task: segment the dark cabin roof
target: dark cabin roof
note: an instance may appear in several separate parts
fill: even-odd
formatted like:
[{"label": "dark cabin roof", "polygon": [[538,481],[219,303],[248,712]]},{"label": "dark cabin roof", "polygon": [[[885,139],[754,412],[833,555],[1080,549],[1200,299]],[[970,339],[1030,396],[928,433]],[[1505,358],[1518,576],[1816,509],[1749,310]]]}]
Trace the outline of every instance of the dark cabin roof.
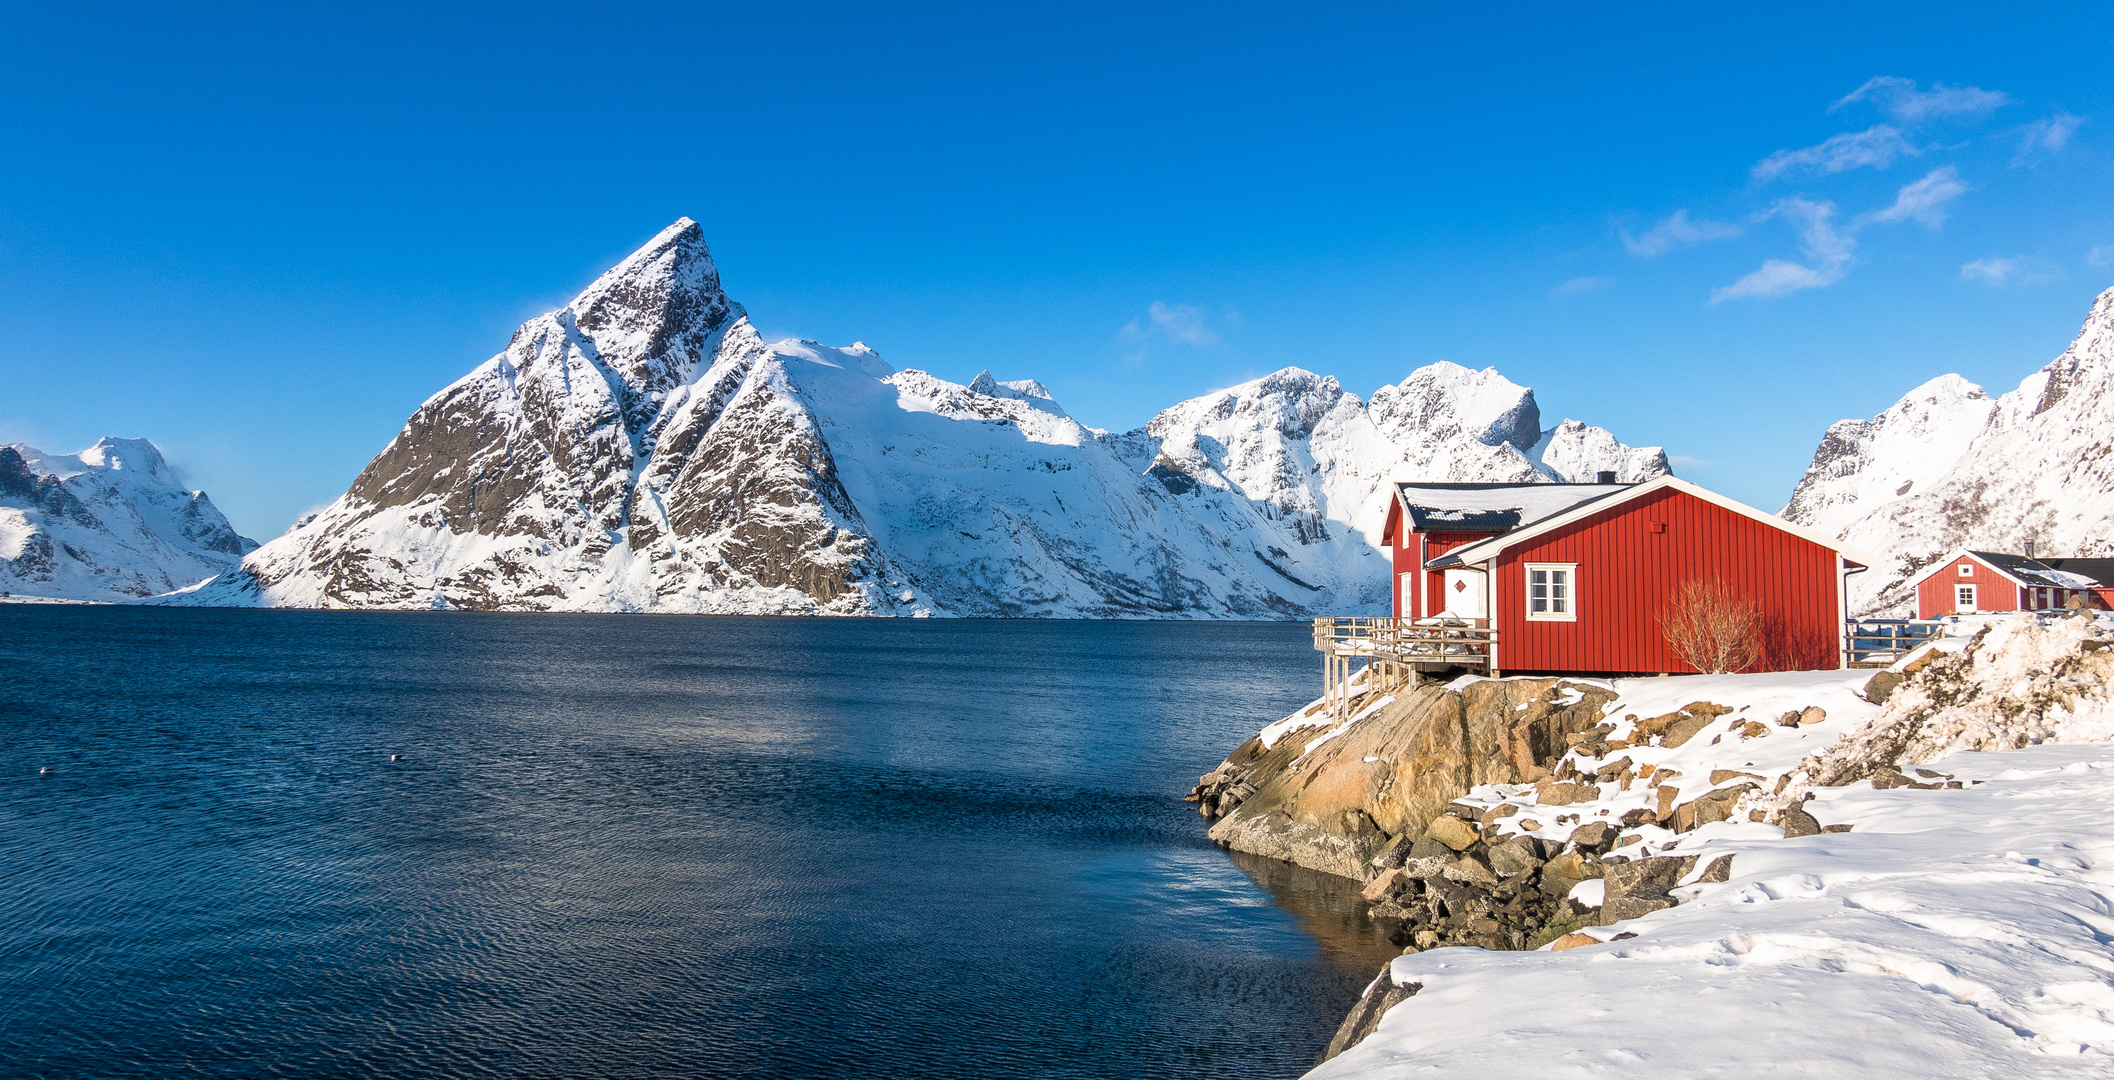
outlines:
[{"label": "dark cabin roof", "polygon": [[1396,495],[1413,531],[1428,533],[1460,533],[1501,534],[1564,511],[1588,501],[1628,489],[1632,484],[1536,483],[1397,483]]},{"label": "dark cabin roof", "polygon": [[2071,589],[2104,586],[2114,582],[2114,558],[2030,558],[2024,555],[1970,550],[1968,554],[2028,585]]}]

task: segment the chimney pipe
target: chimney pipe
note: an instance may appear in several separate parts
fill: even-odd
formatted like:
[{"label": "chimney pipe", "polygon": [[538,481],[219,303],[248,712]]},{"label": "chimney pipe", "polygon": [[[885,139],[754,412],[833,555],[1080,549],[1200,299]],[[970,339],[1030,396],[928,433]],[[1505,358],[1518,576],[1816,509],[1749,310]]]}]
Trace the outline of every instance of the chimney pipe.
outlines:
[{"label": "chimney pipe", "polygon": [[1617,482],[1617,473],[1613,471],[1607,471],[1603,470],[1598,472],[1597,477],[1597,482],[1601,484],[1613,484]]},{"label": "chimney pipe", "polygon": [[2036,556],[2035,552],[2036,544],[2034,538],[2028,538],[2024,540],[2024,556],[2029,559],[2034,559]]}]

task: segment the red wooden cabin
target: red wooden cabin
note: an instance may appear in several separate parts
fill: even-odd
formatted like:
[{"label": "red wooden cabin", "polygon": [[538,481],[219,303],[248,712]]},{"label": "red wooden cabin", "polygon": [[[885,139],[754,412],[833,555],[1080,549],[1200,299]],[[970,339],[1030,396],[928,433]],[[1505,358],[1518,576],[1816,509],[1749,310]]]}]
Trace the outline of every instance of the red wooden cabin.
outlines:
[{"label": "red wooden cabin", "polygon": [[1669,673],[1694,671],[1670,649],[1661,621],[1685,582],[1719,585],[1732,600],[1751,600],[1760,608],[1766,628],[1763,657],[1752,671],[1830,669],[1843,666],[1846,641],[1845,578],[1873,561],[1839,541],[1667,475],[1641,484],[1399,484],[1384,533],[1397,569],[1394,609],[1397,620],[1458,619],[1495,629],[1486,667],[1490,671],[1572,673]]},{"label": "red wooden cabin", "polygon": [[1914,581],[1917,594],[1917,618],[1930,619],[1955,614],[2063,609],[2075,598],[2082,598],[2089,607],[2107,608],[2114,604],[2114,559],[2036,558],[2032,555],[1963,550],[1926,568]]}]

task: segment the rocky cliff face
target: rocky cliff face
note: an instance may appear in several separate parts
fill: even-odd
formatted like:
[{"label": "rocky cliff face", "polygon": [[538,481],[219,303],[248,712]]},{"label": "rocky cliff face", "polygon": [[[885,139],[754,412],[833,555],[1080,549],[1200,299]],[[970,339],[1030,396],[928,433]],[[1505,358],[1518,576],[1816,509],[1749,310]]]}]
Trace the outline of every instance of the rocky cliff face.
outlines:
[{"label": "rocky cliff face", "polygon": [[1922,568],[1962,546],[2016,552],[2031,538],[2043,554],[2088,557],[2114,553],[2106,523],[2114,518],[2114,424],[2107,421],[2107,395],[2114,392],[2114,288],[2098,296],[2079,336],[2065,353],[1994,401],[1972,384],[1950,374],[1929,382],[1871,421],[1846,420],[1831,427],[1783,515],[1885,556],[1887,564],[1851,578],[1853,608],[1863,614],[1905,613],[1914,602],[1905,582]]},{"label": "rocky cliff face", "polygon": [[1038,383],[981,376],[965,385],[890,366],[868,347],[763,341],[726,293],[696,224],[682,220],[610,271],[563,309],[524,323],[505,350],[426,402],[340,499],[212,584],[166,602],[307,606],[995,616],[1277,618],[1384,608],[1389,562],[1377,547],[1390,480],[1559,480],[1610,468],[1636,480],[1666,472],[1663,452],[1625,447],[1606,432],[1570,421],[1544,433],[1532,394],[1491,372],[1434,364],[1364,402],[1330,379],[1293,368],[1167,409],[1140,430],[1114,435],[1081,426]]},{"label": "rocky cliff face", "polygon": [[257,544],[238,535],[204,492],[183,489],[156,446],[147,440],[106,438],[75,455],[50,455],[21,443],[0,447],[0,591],[20,596],[103,601],[131,600],[189,586],[232,569]]}]

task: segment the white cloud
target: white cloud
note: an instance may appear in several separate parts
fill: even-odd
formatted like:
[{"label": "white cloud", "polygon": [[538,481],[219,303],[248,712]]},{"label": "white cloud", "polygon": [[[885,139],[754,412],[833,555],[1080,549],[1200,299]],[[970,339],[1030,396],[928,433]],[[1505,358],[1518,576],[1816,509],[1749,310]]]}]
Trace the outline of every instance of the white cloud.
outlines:
[{"label": "white cloud", "polygon": [[2089,250],[2086,256],[2086,262],[2090,265],[2097,267],[2106,267],[2114,264],[2114,244],[2096,245]]},{"label": "white cloud", "polygon": [[1615,282],[1615,278],[1603,276],[1589,276],[1574,278],[1561,283],[1552,290],[1554,296],[1568,296],[1583,295],[1603,290],[1612,286]]},{"label": "white cloud", "polygon": [[1766,181],[1790,171],[1810,169],[1826,175],[1864,167],[1887,169],[1898,156],[1914,156],[1921,152],[1906,140],[1897,128],[1882,123],[1864,131],[1839,134],[1815,146],[1794,150],[1779,150],[1752,167],[1751,174],[1755,179]]},{"label": "white cloud", "polygon": [[1688,218],[1688,212],[1684,207],[1640,236],[1633,236],[1626,231],[1620,234],[1627,249],[1634,256],[1650,258],[1663,254],[1674,247],[1736,237],[1743,232],[1738,225],[1706,220],[1693,221]]},{"label": "white cloud", "polygon": [[1713,290],[1712,301],[1777,297],[1804,290],[1827,287],[1843,279],[1854,262],[1858,234],[1870,224],[1890,224],[1912,220],[1934,229],[1945,221],[1945,204],[1969,190],[1952,166],[1945,166],[1900,189],[1892,206],[1861,214],[1839,229],[1835,224],[1836,204],[1794,198],[1782,200],[1765,215],[1785,217],[1798,232],[1805,264],[1773,259],[1733,284]]},{"label": "white cloud", "polygon": [[2085,122],[2084,118],[2059,110],[2051,116],[2028,125],[2021,130],[2021,142],[2012,162],[2014,167],[2033,164],[2066,148],[2077,130]]},{"label": "white cloud", "polygon": [[1800,199],[1785,199],[1770,211],[1770,216],[1782,216],[1793,223],[1800,236],[1801,249],[1810,265],[1775,259],[1766,260],[1760,268],[1730,285],[1713,290],[1711,302],[1777,297],[1804,290],[1828,287],[1844,277],[1853,261],[1856,245],[1855,228],[1845,231],[1836,229],[1833,219],[1837,209],[1832,202],[1816,202]]},{"label": "white cloud", "polygon": [[1951,115],[1984,115],[2010,102],[2008,95],[1997,91],[1988,91],[1973,87],[1948,87],[1941,83],[1933,83],[1929,91],[1919,91],[1914,80],[1893,76],[1879,76],[1869,80],[1859,88],[1830,106],[1830,113],[1855,102],[1870,102],[1885,115],[1899,123],[1914,125],[1933,118]]},{"label": "white cloud", "polygon": [[2042,284],[2055,280],[2058,275],[2056,268],[2042,260],[2021,256],[2004,258],[1986,258],[1965,263],[1960,269],[1960,279],[1992,287],[2019,286]]},{"label": "white cloud", "polygon": [[[1196,346],[1215,344],[1222,338],[1207,324],[1211,313],[1207,307],[1192,305],[1171,305],[1156,300],[1149,305],[1146,315],[1130,321],[1120,333],[1124,339],[1142,343],[1156,338]],[[1229,313],[1228,321],[1237,321],[1237,317]]]},{"label": "white cloud", "polygon": [[1967,192],[1969,188],[1959,177],[1956,167],[1946,166],[1931,172],[1921,179],[1901,188],[1894,204],[1887,208],[1862,215],[1853,223],[1853,230],[1869,223],[1896,223],[1911,219],[1928,228],[1938,228],[1945,219],[1945,204]]}]

